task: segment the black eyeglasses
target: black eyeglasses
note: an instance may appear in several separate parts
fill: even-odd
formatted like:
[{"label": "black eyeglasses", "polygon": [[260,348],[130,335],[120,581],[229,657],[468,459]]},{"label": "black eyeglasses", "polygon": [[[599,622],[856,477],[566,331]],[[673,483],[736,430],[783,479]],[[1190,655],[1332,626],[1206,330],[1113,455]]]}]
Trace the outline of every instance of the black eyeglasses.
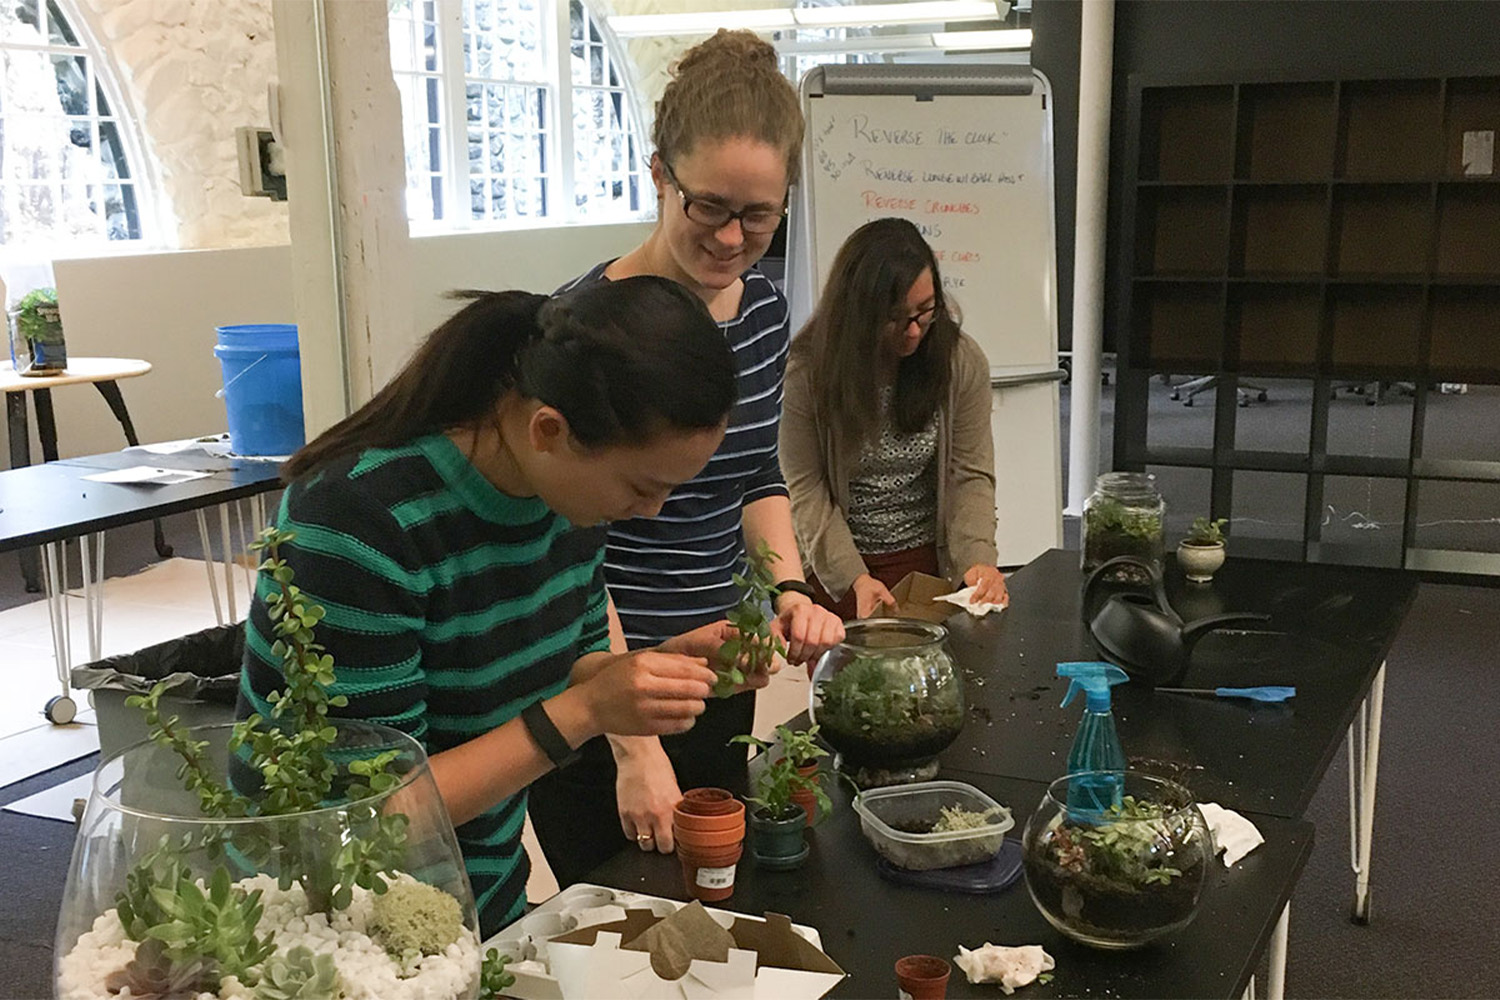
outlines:
[{"label": "black eyeglasses", "polygon": [[785,204],[777,209],[754,206],[737,212],[689,193],[682,187],[670,165],[663,159],[662,164],[670,181],[679,193],[684,213],[689,220],[717,231],[737,219],[746,234],[762,235],[775,233],[787,211]]},{"label": "black eyeglasses", "polygon": [[919,329],[924,331],[931,327],[936,317],[937,303],[925,309],[897,321],[900,329],[904,331],[909,328],[911,324],[916,323]]}]

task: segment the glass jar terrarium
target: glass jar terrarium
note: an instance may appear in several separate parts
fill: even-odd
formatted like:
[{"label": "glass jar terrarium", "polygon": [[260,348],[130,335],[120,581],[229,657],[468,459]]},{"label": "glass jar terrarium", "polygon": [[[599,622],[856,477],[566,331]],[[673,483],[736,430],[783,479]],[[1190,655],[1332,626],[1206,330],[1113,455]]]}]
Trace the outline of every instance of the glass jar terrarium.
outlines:
[{"label": "glass jar terrarium", "polygon": [[[173,749],[146,741],[126,748],[101,763],[76,841],[55,939],[55,995],[66,1000],[130,995],[247,997],[257,995],[381,997],[472,997],[477,994],[481,961],[476,910],[458,845],[420,744],[395,729],[341,720],[328,756],[336,771],[327,807],[278,815],[206,816],[178,773],[184,762]],[[183,736],[201,744],[205,775],[227,788],[260,778],[230,756],[231,726],[186,730]],[[395,753],[386,770],[397,778],[385,791],[363,795],[361,764]]]},{"label": "glass jar terrarium", "polygon": [[942,626],[913,619],[875,618],[847,624],[845,640],[822,656],[814,673],[810,693],[810,714],[822,737],[838,752],[836,764],[862,788],[930,780],[938,774],[936,755],[952,743],[964,725],[965,708],[961,677],[947,646],[947,630]]},{"label": "glass jar terrarium", "polygon": [[1129,772],[1080,772],[1054,781],[1026,827],[1023,838],[1023,867],[1029,892],[1044,917],[1063,934],[1088,945],[1106,949],[1131,949],[1186,925],[1194,918],[1214,848],[1204,817],[1186,787],[1154,776]]},{"label": "glass jar terrarium", "polygon": [[1098,476],[1093,493],[1086,500],[1082,520],[1082,569],[1089,573],[1104,563],[1119,556],[1134,556],[1155,566],[1160,573],[1164,565],[1164,525],[1165,501],[1154,486],[1151,477],[1143,473],[1109,472]]}]

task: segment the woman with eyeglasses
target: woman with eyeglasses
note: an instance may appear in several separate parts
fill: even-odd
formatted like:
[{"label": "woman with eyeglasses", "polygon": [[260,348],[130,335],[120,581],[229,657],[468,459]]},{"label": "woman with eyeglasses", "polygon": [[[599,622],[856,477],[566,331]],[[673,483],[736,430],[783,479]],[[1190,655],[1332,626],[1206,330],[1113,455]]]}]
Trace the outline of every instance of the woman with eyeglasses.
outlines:
[{"label": "woman with eyeglasses", "polygon": [[[778,428],[788,344],[787,301],[756,267],[786,213],[789,188],[796,179],[804,128],[796,91],[781,73],[773,47],[749,33],[721,31],[683,54],[656,108],[651,174],[660,201],[656,227],[640,247],[591,269],[568,287],[647,274],[673,278],[704,300],[735,355],[739,396],[723,443],[702,473],[673,492],[658,516],[617,522],[609,529],[605,566],[607,585],[631,650],[686,633],[728,628],[723,619],[740,597],[732,577],[745,569],[745,554],[765,543],[776,556],[769,567],[779,585],[774,629],[785,641],[790,662],[809,662],[843,638],[842,621],[815,603],[803,574],[786,487],[778,462]],[[611,736],[588,744],[582,759],[532,787],[532,818],[542,847],[561,885],[573,883],[626,844],[665,853],[673,850],[672,811],[683,790],[706,785],[743,791],[746,785],[745,747],[727,741],[752,729],[755,688],[770,682],[765,674],[750,678],[749,691],[711,703],[690,732],[661,739]]]},{"label": "woman with eyeglasses", "polygon": [[977,599],[1003,604],[1008,599],[1003,576],[996,566],[995,486],[988,361],[977,343],[962,332],[944,297],[937,259],[915,225],[903,219],[885,218],[865,224],[848,237],[836,256],[815,312],[793,343],[788,371],[780,450],[803,554],[813,571],[811,581],[820,602],[845,619],[869,617],[884,603],[895,604],[890,588],[909,572],[919,571],[975,587]]}]

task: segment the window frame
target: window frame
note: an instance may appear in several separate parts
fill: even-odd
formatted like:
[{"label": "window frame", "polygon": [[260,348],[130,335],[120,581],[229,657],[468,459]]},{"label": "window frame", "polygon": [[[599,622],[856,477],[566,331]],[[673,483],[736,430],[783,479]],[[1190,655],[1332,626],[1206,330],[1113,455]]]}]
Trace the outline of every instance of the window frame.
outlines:
[{"label": "window frame", "polygon": [[[465,0],[436,0],[434,25],[437,44],[436,70],[392,70],[415,80],[436,76],[439,88],[441,155],[447,160],[441,171],[442,218],[407,217],[411,234],[421,236],[447,233],[500,231],[649,221],[655,217],[656,199],[644,190],[649,183],[649,139],[629,62],[606,20],[585,0],[576,0],[601,38],[619,85],[578,84],[579,88],[618,89],[624,92],[625,129],[633,135],[635,146],[643,154],[641,163],[628,164],[625,176],[640,178],[639,208],[589,212],[576,205],[574,90],[571,57],[571,0],[537,0],[541,30],[538,40],[539,57],[545,69],[540,78],[487,82],[539,89],[544,112],[544,209],[541,214],[503,218],[474,218],[471,200],[467,116],[467,87],[470,83],[464,63]],[[402,116],[411,109],[403,100]],[[406,126],[403,120],[403,146],[406,140]],[[412,0],[414,9],[423,1]],[[591,42],[585,35],[585,51]]]},{"label": "window frame", "polygon": [[[73,45],[45,40],[41,43],[0,41],[0,49],[85,57],[94,86],[101,90],[113,113],[101,116],[96,106],[89,118],[96,141],[101,133],[97,122],[104,116],[115,122],[128,174],[115,180],[126,182],[134,192],[139,237],[114,240],[105,235],[78,237],[58,233],[43,237],[0,243],[0,260],[34,260],[73,256],[97,256],[158,251],[166,247],[166,235],[173,229],[162,216],[163,201],[159,196],[159,180],[154,160],[148,155],[136,108],[120,82],[122,78],[112,50],[99,44],[89,16],[72,0],[37,0],[37,10],[46,10],[49,25],[55,10],[77,42]],[[100,163],[100,141],[95,142],[91,156]],[[7,184],[7,179],[0,175],[0,188]]]}]

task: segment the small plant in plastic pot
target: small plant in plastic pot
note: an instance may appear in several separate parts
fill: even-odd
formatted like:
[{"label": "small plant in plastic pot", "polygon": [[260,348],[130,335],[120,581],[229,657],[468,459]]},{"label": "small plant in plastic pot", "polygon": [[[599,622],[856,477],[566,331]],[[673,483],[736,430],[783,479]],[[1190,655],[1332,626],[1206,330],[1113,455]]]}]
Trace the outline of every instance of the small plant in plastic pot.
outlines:
[{"label": "small plant in plastic pot", "polygon": [[1024,830],[1023,867],[1031,897],[1046,919],[1063,934],[1088,945],[1106,949],[1131,949],[1187,925],[1195,915],[1213,851],[1212,838],[1202,814],[1186,787],[1154,776],[1130,772],[1080,772],[1054,781]]},{"label": "small plant in plastic pot", "polygon": [[152,738],[112,755],[100,765],[75,845],[56,936],[55,994],[62,999],[209,996],[269,1000],[309,997],[381,998],[474,997],[482,985],[477,913],[457,842],[420,744],[396,729],[327,717],[344,699],[329,695],[334,664],[312,637],[324,610],[304,599],[276,548],[291,537],[269,528],[257,546],[269,551],[262,568],[278,590],[268,604],[288,685],[274,697],[270,717],[190,730],[160,711],[161,686],[130,701],[144,710]]},{"label": "small plant in plastic pot", "polygon": [[[750,816],[752,852],[758,864],[772,870],[790,870],[801,866],[810,851],[805,839],[805,830],[809,822],[808,814],[794,796],[800,792],[813,795],[815,814],[831,812],[832,803],[822,786],[817,773],[805,774],[799,768],[791,754],[783,754],[766,764],[755,779],[755,795],[747,799],[755,807]],[[731,741],[756,747],[763,752],[773,749],[773,745],[749,735],[740,735]],[[777,729],[797,750],[801,742],[782,726]]]}]

